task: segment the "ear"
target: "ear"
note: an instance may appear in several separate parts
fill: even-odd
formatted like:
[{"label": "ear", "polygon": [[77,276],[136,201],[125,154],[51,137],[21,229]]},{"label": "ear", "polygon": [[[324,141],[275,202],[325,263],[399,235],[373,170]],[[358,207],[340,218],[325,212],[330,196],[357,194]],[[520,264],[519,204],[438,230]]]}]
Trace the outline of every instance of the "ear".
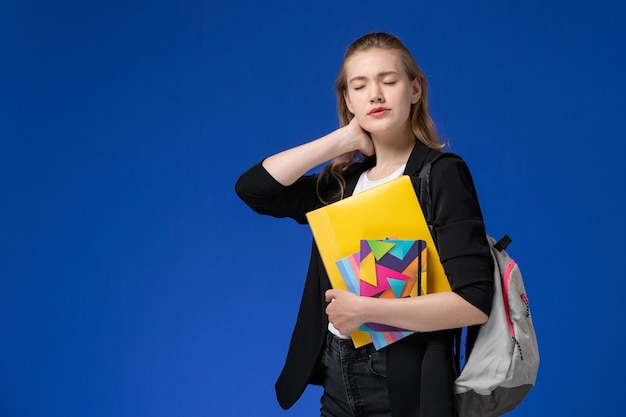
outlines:
[{"label": "ear", "polygon": [[421,84],[420,80],[417,78],[412,82],[412,86],[411,103],[413,104],[417,103],[421,97],[422,90],[421,88]]},{"label": "ear", "polygon": [[350,113],[354,114],[353,107],[352,107],[348,92],[346,91],[348,90],[344,90],[343,93],[344,99],[347,107],[350,112]]}]

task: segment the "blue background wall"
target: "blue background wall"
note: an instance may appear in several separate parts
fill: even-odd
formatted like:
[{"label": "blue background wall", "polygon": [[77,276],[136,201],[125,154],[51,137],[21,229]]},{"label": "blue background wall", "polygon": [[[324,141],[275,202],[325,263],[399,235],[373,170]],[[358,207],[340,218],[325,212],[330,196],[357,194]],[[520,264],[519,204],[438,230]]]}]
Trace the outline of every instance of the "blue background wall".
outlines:
[{"label": "blue background wall", "polygon": [[626,406],[620,383],[626,367],[621,355],[624,314],[622,257],[625,223],[621,202],[624,192],[625,9],[618,1],[412,1],[226,2],[178,1],[45,2],[9,0],[0,5],[0,191],[0,416],[308,416],[317,414],[319,390],[311,388],[289,412],[282,412],[274,399],[273,384],[282,366],[300,297],[310,244],[309,230],[292,222],[256,216],[236,198],[232,188],[240,173],[265,156],[322,135],[338,127],[332,84],[347,44],[369,31],[389,31],[402,37],[430,79],[432,114],[441,131],[472,168],[490,234],[509,233],[515,241],[509,249],[522,266],[540,343],[542,363],[536,388],[511,416],[618,415]]}]

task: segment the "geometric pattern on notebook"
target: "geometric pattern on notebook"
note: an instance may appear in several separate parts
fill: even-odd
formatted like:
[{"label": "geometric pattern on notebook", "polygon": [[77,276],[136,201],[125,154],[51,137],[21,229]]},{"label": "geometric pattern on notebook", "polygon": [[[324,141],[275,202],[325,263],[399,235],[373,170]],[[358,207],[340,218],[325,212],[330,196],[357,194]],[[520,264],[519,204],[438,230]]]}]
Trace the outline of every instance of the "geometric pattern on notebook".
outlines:
[{"label": "geometric pattern on notebook", "polygon": [[[360,251],[350,255],[336,262],[336,263],[349,291],[362,296],[382,298],[396,298],[413,297],[426,293],[426,242],[421,240],[404,240],[386,239],[384,240],[360,240]],[[359,330],[369,332],[377,350],[414,332],[390,326],[372,323],[364,323]]]}]

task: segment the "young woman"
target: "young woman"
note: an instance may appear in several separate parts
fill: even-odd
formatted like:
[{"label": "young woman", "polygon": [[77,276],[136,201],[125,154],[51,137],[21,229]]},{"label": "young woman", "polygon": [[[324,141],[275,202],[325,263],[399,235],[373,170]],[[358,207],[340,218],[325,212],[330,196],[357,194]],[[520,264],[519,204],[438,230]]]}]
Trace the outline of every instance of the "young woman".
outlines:
[{"label": "young woman", "polygon": [[[360,297],[345,291],[332,289],[314,242],[299,313],[284,368],[276,384],[279,403],[286,410],[298,399],[308,384],[322,384],[321,417],[362,416],[432,416],[443,417],[456,415],[453,387],[455,373],[449,329],[485,323],[490,312],[492,292],[492,265],[481,212],[470,173],[465,163],[457,158],[443,158],[432,166],[431,187],[434,236],[441,259],[453,291],[400,299],[383,299]],[[443,147],[428,112],[426,79],[410,53],[397,37],[383,33],[372,33],[359,38],[347,50],[336,83],[339,110],[342,127],[322,137],[268,157],[242,175],[235,187],[241,199],[258,213],[291,218],[305,225],[307,212],[402,175],[417,175],[423,163],[438,154]],[[355,349],[348,335],[367,321],[413,330],[417,332],[376,352],[372,345]],[[305,175],[310,169],[332,160],[318,175]]]}]

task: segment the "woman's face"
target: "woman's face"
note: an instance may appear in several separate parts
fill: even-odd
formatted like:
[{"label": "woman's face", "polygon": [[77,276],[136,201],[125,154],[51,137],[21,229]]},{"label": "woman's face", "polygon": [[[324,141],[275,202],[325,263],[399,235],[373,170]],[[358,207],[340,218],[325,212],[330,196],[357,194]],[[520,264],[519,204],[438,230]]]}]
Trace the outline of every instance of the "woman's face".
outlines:
[{"label": "woman's face", "polygon": [[421,92],[418,80],[410,81],[397,54],[393,51],[376,48],[372,48],[365,51],[359,52],[350,57],[346,63],[347,88],[344,95],[348,109],[353,113],[362,128],[374,136],[393,134],[397,132],[405,132],[409,121],[411,106],[419,100]]}]

